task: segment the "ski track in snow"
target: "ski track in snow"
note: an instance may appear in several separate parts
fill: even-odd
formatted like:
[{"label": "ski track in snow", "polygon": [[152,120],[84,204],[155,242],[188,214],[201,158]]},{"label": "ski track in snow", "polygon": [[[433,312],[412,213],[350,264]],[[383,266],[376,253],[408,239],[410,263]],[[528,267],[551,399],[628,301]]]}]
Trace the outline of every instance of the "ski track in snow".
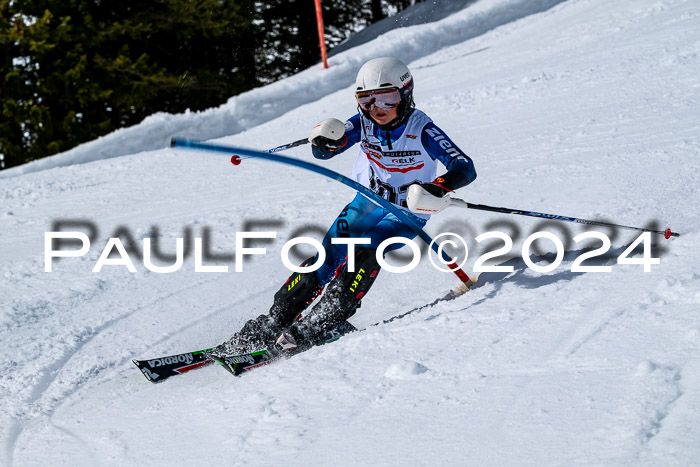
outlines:
[{"label": "ski track in snow", "polygon": [[[700,203],[700,93],[700,5],[681,0],[531,2],[483,0],[466,10],[431,24],[396,30],[334,58],[336,71],[308,70],[283,82],[232,99],[226,108],[168,119],[161,115],[64,154],[3,174],[0,196],[0,314],[3,465],[209,465],[214,464],[467,465],[694,465],[700,457],[700,267],[698,207]],[[251,159],[233,168],[226,157],[166,149],[70,166],[66,165],[137,151],[122,143],[126,135],[138,135],[133,143],[159,146],[162,135],[184,125],[207,129],[223,143],[254,147],[299,139],[299,132],[328,116],[346,118],[355,112],[348,78],[363,61],[378,55],[395,55],[411,63],[418,104],[475,160],[479,179],[456,195],[473,202],[638,225],[647,223],[681,232],[680,239],[653,239],[662,263],[645,274],[640,265],[618,265],[615,260],[638,234],[605,230],[614,243],[606,258],[588,263],[613,265],[612,273],[572,273],[573,260],[596,243],[573,243],[582,227],[511,216],[453,210],[435,216],[426,229],[431,235],[452,230],[470,238],[470,267],[483,250],[472,238],[488,230],[503,230],[515,238],[511,255],[518,255],[525,236],[544,227],[563,238],[566,254],[560,267],[549,273],[535,273],[515,256],[513,273],[483,273],[474,290],[454,300],[430,304],[454,284],[453,277],[436,273],[425,260],[409,275],[382,273],[352,322],[365,330],[237,379],[213,365],[157,385],[147,382],[129,360],[202,349],[220,343],[247,320],[267,311],[274,293],[288,274],[277,257],[284,241],[303,224],[325,229],[354,193],[318,176]],[[210,228],[212,254],[233,256],[236,233],[252,222],[257,230],[277,230],[277,239],[265,245],[269,253],[244,262],[244,273],[233,272],[234,260],[219,260],[232,270],[225,274],[197,274],[190,254],[177,274],[152,274],[136,259],[136,275],[114,266],[91,272],[111,232],[126,228],[139,248],[150,237],[168,254],[188,227],[195,238]],[[56,219],[90,220],[100,230],[87,256],[55,261],[53,273],[44,273],[43,236]],[[322,163],[333,170],[349,174],[354,159],[353,154]],[[237,109],[261,108],[255,118],[229,125]],[[544,265],[554,257],[543,242],[544,253],[530,258]],[[290,151],[291,155],[310,160],[308,147]]]}]

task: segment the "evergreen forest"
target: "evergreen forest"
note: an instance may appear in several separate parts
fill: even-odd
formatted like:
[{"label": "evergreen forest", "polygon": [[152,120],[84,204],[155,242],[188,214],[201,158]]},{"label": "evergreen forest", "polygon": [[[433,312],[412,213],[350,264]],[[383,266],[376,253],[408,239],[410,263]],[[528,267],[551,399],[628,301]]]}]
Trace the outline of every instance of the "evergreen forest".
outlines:
[{"label": "evergreen forest", "polygon": [[[100,0],[0,0],[0,160],[0,168],[7,168],[64,151],[123,127],[134,125],[155,112],[179,113],[189,109],[193,111],[218,106],[234,95],[288,76],[320,62],[320,53],[314,0],[122,0],[115,2]],[[322,0],[326,45],[329,50],[366,26],[398,12],[421,0]]]}]

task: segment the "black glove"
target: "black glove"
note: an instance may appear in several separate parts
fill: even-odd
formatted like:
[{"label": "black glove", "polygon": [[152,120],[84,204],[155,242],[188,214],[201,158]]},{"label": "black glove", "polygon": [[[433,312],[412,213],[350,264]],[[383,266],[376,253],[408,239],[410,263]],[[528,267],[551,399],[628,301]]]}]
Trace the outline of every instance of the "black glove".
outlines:
[{"label": "black glove", "polygon": [[426,191],[432,195],[439,198],[443,197],[451,191],[439,184],[436,178],[437,181],[420,183],[419,185]]}]

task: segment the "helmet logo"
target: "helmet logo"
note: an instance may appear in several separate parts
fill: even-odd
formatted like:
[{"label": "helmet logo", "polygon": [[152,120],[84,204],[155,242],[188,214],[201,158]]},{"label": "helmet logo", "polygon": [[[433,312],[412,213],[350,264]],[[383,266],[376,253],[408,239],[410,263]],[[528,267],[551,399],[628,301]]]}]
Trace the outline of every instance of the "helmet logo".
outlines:
[{"label": "helmet logo", "polygon": [[406,72],[405,74],[400,77],[400,79],[402,82],[410,78],[410,72]]}]

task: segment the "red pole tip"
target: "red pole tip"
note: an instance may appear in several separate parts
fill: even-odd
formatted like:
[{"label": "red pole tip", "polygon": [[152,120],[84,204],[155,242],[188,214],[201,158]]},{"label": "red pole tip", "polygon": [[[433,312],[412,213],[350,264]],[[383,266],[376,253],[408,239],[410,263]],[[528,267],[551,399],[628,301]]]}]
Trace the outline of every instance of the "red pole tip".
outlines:
[{"label": "red pole tip", "polygon": [[240,156],[234,155],[233,155],[230,160],[233,165],[238,165],[241,163],[241,159]]},{"label": "red pole tip", "polygon": [[670,228],[667,228],[664,233],[665,240],[666,239],[670,239],[672,233]]}]

